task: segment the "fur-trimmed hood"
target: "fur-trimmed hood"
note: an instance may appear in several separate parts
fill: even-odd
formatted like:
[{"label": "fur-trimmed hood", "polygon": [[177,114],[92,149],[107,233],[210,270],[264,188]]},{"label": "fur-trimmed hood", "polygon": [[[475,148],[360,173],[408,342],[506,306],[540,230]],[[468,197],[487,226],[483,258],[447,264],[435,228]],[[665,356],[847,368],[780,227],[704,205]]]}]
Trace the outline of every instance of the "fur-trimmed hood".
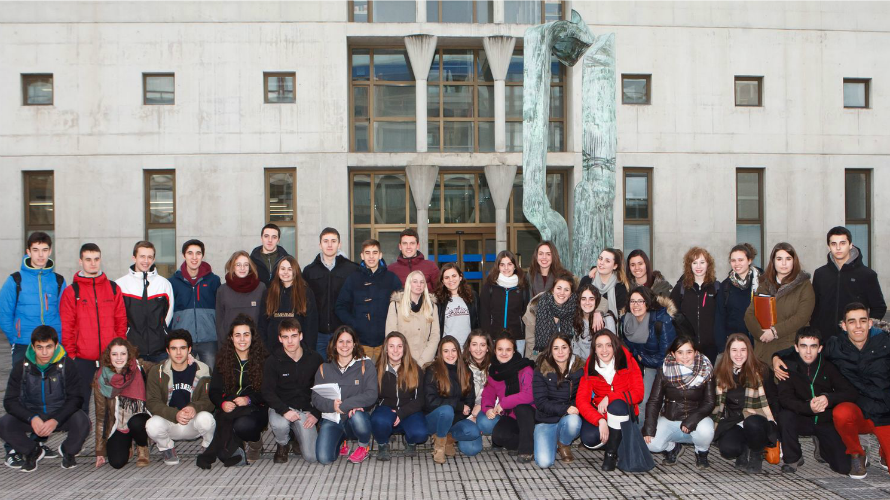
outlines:
[{"label": "fur-trimmed hood", "polygon": [[811,278],[810,274],[804,271],[800,271],[795,279],[791,283],[780,285],[776,291],[776,283],[769,283],[767,284],[770,294],[776,297],[777,299],[787,294],[805,282],[809,282]]},{"label": "fur-trimmed hood", "polygon": [[[655,297],[656,302],[661,308],[666,309],[666,311],[672,318],[676,316],[678,312],[677,308],[673,301],[669,297],[657,295]],[[653,309],[658,309],[657,307]]]},{"label": "fur-trimmed hood", "polygon": [[[390,298],[390,302],[395,302],[397,303],[401,301],[405,292],[404,290],[398,290],[400,291],[393,292]],[[437,304],[437,300],[436,296],[432,293],[428,293],[430,299],[432,304]]]},{"label": "fur-trimmed hood", "polygon": [[[544,356],[539,356],[538,370],[545,376],[550,374],[556,372],[556,368],[549,363]],[[578,356],[573,354],[568,373],[573,373],[584,368],[585,361]]]}]

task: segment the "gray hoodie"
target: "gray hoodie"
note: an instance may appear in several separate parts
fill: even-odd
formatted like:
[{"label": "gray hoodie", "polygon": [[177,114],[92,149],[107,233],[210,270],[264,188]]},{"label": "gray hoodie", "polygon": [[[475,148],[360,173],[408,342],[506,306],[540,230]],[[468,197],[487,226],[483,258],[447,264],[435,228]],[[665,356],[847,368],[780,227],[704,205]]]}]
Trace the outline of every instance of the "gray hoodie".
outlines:
[{"label": "gray hoodie", "polygon": [[[375,365],[370,358],[366,357],[362,359],[354,359],[342,374],[336,362],[327,362],[321,365],[315,376],[315,384],[337,383],[340,387],[341,393],[341,399],[340,410],[345,413],[356,408],[362,408],[366,411],[370,410],[377,401],[378,393],[377,373]],[[313,391],[312,396],[312,405],[324,414],[334,412],[334,401],[324,397]]]}]

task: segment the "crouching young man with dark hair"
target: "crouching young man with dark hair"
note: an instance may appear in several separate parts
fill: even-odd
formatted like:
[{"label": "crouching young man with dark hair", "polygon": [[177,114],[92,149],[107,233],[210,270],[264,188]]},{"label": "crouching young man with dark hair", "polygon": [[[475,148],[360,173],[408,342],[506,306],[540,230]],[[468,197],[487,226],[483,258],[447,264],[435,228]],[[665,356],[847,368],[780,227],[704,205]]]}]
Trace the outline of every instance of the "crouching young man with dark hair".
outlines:
[{"label": "crouching young man with dark hair", "polygon": [[24,358],[13,365],[3,402],[7,414],[0,418],[0,438],[9,444],[24,459],[20,469],[25,472],[36,471],[38,462],[46,453],[38,442],[28,436],[32,432],[40,437],[47,437],[56,432],[67,432],[67,436],[59,449],[63,468],[72,468],[76,466],[75,454],[79,453],[90,431],[91,425],[89,418],[81,409],[83,397],[82,389],[74,362],[66,356],[64,348],[60,345],[57,331],[52,326],[42,325],[34,329]]}]

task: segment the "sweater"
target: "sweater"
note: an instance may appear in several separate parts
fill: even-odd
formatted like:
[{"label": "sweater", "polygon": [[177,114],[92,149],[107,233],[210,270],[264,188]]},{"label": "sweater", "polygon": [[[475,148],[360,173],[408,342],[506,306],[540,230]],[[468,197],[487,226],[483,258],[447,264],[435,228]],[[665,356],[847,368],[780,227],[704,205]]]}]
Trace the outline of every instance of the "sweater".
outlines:
[{"label": "sweater", "polygon": [[385,330],[386,334],[395,331],[400,332],[405,336],[414,359],[420,366],[424,366],[433,361],[437,349],[440,336],[438,317],[439,311],[434,296],[429,296],[432,302],[433,312],[432,322],[428,322],[420,313],[410,312],[409,319],[405,319],[400,308],[400,302],[403,297],[404,291],[397,291],[392,294],[387,314]]},{"label": "sweater", "polygon": [[227,340],[231,325],[237,315],[242,313],[246,314],[253,319],[255,323],[259,323],[261,301],[266,287],[261,281],[253,291],[246,293],[237,292],[224,283],[218,290],[216,298],[216,310],[215,314],[216,330],[218,342],[223,343]]},{"label": "sweater", "polygon": [[307,411],[314,415],[317,419],[321,419],[321,412],[312,406],[312,387],[314,383],[315,375],[323,361],[321,355],[313,350],[309,349],[307,343],[302,341],[302,355],[299,360],[295,361],[279,346],[265,361],[262,388],[263,397],[269,407],[277,413],[282,416],[292,408],[301,411]]}]

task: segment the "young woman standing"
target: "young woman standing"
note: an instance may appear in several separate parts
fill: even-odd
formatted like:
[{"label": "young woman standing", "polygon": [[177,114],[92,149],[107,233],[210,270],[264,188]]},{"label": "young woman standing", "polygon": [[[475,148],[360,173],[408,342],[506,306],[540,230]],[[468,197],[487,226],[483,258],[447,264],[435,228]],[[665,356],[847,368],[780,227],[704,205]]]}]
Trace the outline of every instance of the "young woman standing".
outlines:
[{"label": "young woman standing", "polygon": [[424,273],[418,270],[410,272],[406,278],[405,290],[394,292],[391,297],[386,320],[385,329],[387,333],[400,331],[407,340],[416,361],[422,366],[427,364],[433,360],[440,336],[438,308],[434,297],[429,293]]},{"label": "young woman standing", "polygon": [[525,335],[522,317],[526,311],[530,298],[530,292],[524,272],[518,267],[515,255],[507,249],[497,255],[496,261],[498,266],[497,271],[492,270],[483,284],[480,295],[480,327],[487,331],[492,335],[496,335],[505,329],[509,331],[511,338],[515,340],[521,353],[525,351]]},{"label": "young woman standing", "polygon": [[574,336],[572,338],[572,352],[586,361],[591,353],[591,345],[594,334],[598,330],[595,326],[597,313],[604,325],[599,329],[606,329],[610,331],[616,331],[616,318],[607,310],[603,314],[601,296],[598,290],[590,283],[579,287],[577,292],[578,300],[578,306],[573,321]]},{"label": "young woman standing", "polygon": [[671,292],[671,286],[659,271],[653,269],[648,255],[642,249],[635,249],[628,255],[626,271],[628,279],[630,283],[629,292],[640,286],[647,286],[654,294],[662,296],[669,296]]},{"label": "young woman standing", "polygon": [[302,277],[299,265],[294,257],[286,256],[279,260],[268,288],[262,297],[259,330],[268,351],[273,351],[279,345],[278,334],[278,327],[281,320],[285,318],[296,318],[303,328],[303,340],[311,350],[316,344],[318,333],[318,311],[314,294]]},{"label": "young woman standing", "polygon": [[699,247],[694,247],[687,251],[684,257],[684,273],[672,290],[670,297],[672,301],[689,322],[692,332],[686,332],[693,334],[701,350],[709,359],[712,363],[716,360],[717,348],[715,336],[716,325],[720,320],[717,316],[719,310],[717,306],[722,297],[718,297],[719,293],[719,286],[716,281],[714,259],[708,251]]},{"label": "young woman standing", "polygon": [[529,268],[528,275],[529,284],[532,297],[546,291],[550,290],[553,284],[554,277],[560,275],[564,269],[563,269],[558,252],[554,244],[548,241],[543,241],[537,245],[534,254],[534,258]]},{"label": "young woman standing", "polygon": [[[580,280],[579,288],[591,283],[599,291],[602,298],[607,302],[609,311],[617,318],[624,314],[627,306],[628,281],[623,266],[623,255],[621,251],[613,248],[607,248],[602,251],[597,260],[597,264],[590,270],[589,274]],[[603,329],[602,315],[595,315],[595,329]]]},{"label": "young woman standing", "polygon": [[231,324],[235,317],[242,313],[247,314],[254,322],[259,322],[263,293],[266,289],[266,285],[259,280],[257,270],[247,251],[239,250],[232,254],[225,266],[225,283],[218,289],[216,297],[216,326],[219,346],[226,342]]},{"label": "young woman standing", "polygon": [[390,461],[389,440],[394,431],[404,432],[406,443],[406,456],[414,456],[416,452],[416,445],[427,440],[428,436],[427,427],[422,409],[424,404],[423,389],[423,371],[411,354],[411,348],[406,338],[400,332],[390,332],[384,342],[384,355],[379,357],[376,365],[379,390],[377,406],[371,415],[370,420],[373,435],[378,444],[377,460]]},{"label": "young woman standing", "polygon": [[551,289],[538,295],[532,299],[523,318],[526,328],[526,339],[527,353],[522,353],[534,361],[538,354],[545,351],[551,338],[558,334],[573,336],[573,327],[572,323],[578,303],[574,290],[575,288],[573,275],[567,271],[562,271],[559,275],[555,276],[551,282]]},{"label": "young woman standing", "polygon": [[729,255],[730,269],[728,277],[720,284],[721,299],[718,303],[718,315],[721,319],[717,324],[715,335],[715,342],[720,353],[725,346],[726,336],[730,333],[745,333],[753,342],[753,338],[745,322],[745,314],[757,289],[762,278],[762,271],[752,264],[757,253],[751,244],[745,243],[734,246],[731,250]]},{"label": "young woman standing", "polygon": [[584,360],[573,354],[569,338],[564,335],[557,335],[552,338],[545,352],[538,359],[533,381],[533,391],[536,410],[535,419],[537,423],[534,430],[534,453],[536,463],[543,468],[549,468],[555,460],[557,453],[562,463],[569,463],[575,460],[571,450],[571,444],[580,434],[582,422],[579,410],[575,405],[578,388],[583,374]]},{"label": "young woman standing", "polygon": [[479,297],[464,279],[463,274],[458,265],[451,263],[447,263],[442,266],[435,292],[438,306],[439,326],[442,337],[451,335],[463,346],[472,329],[479,328]]}]

